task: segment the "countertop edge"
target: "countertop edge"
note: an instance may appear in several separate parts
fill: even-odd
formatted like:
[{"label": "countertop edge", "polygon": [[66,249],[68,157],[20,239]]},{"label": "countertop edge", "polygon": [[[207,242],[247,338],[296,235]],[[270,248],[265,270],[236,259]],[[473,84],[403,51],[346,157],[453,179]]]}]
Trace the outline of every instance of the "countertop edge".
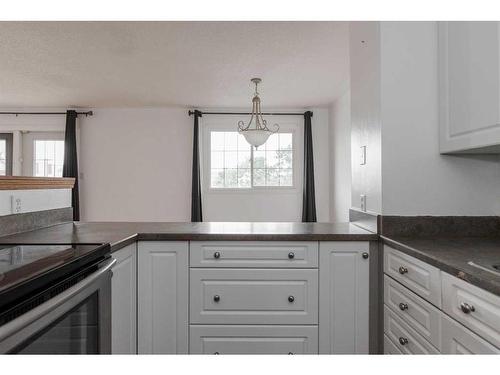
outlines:
[{"label": "countertop edge", "polygon": [[467,271],[450,265],[435,258],[417,249],[387,237],[380,235],[380,239],[382,243],[390,246],[408,255],[412,256],[429,264],[451,275],[498,296],[500,296],[500,289],[495,285],[486,279],[480,278],[471,274]]}]

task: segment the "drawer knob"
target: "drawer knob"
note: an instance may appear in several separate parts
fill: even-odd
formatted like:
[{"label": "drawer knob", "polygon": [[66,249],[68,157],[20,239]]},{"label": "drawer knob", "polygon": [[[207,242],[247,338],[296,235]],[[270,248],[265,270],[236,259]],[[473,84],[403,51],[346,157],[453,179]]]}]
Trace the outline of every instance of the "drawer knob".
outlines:
[{"label": "drawer knob", "polygon": [[294,353],[293,352],[289,352],[288,355],[293,355]]},{"label": "drawer knob", "polygon": [[362,258],[364,259],[368,259],[369,258],[369,254],[367,252],[363,252],[365,253],[362,253]]},{"label": "drawer knob", "polygon": [[289,260],[290,259],[294,259],[295,255],[294,252],[289,252],[288,255]]},{"label": "drawer knob", "polygon": [[404,337],[399,337],[399,343],[404,346],[404,345],[408,344],[408,339]]},{"label": "drawer knob", "polygon": [[216,351],[215,353],[214,351],[214,355],[219,355],[220,353]]},{"label": "drawer knob", "polygon": [[408,305],[405,303],[399,303],[399,307],[401,311],[403,311],[408,309]]},{"label": "drawer knob", "polygon": [[213,258],[219,259],[221,254],[219,253],[221,252],[215,251],[213,256],[215,257]]},{"label": "drawer knob", "polygon": [[219,302],[220,300],[220,296],[218,295],[214,295],[213,299],[215,303],[216,302]]},{"label": "drawer knob", "polygon": [[406,274],[407,272],[408,274],[408,269],[406,267],[402,266],[400,266],[398,270],[398,272],[402,275]]},{"label": "drawer knob", "polygon": [[292,303],[293,303],[295,299],[294,296],[289,296],[288,299],[289,302]]},{"label": "drawer knob", "polygon": [[465,302],[462,302],[460,305],[460,307],[463,313],[468,314],[475,311],[475,310],[474,306],[469,304]]}]

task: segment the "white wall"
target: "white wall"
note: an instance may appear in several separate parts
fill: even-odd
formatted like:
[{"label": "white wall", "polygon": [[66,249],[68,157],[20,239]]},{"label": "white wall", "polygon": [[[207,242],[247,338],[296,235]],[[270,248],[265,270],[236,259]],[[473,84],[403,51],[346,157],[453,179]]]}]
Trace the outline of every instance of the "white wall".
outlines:
[{"label": "white wall", "polygon": [[[132,109],[95,109],[93,117],[81,118],[80,160],[82,221],[190,221],[193,117],[187,117],[187,110],[178,108],[136,108]],[[255,196],[249,200],[242,194],[225,194],[215,201],[203,195],[204,221],[300,221],[302,205],[302,192],[291,197],[284,193]],[[315,160],[316,192],[318,221],[329,221],[328,108],[313,108],[313,136]]]},{"label": "white wall", "polygon": [[438,121],[437,22],[381,22],[381,107],[383,123],[382,132],[382,161],[383,201],[382,212],[387,215],[500,215],[500,163],[497,155],[467,156],[439,155]]},{"label": "white wall", "polygon": [[83,221],[190,221],[192,137],[192,120],[184,109],[143,109],[94,109],[94,116],[81,119],[80,160],[81,211]]},{"label": "white wall", "polygon": [[346,91],[343,95],[336,100],[330,107],[329,112],[329,126],[330,135],[329,137],[330,147],[330,220],[334,222],[349,221],[349,210],[351,206],[351,140],[350,91]]}]

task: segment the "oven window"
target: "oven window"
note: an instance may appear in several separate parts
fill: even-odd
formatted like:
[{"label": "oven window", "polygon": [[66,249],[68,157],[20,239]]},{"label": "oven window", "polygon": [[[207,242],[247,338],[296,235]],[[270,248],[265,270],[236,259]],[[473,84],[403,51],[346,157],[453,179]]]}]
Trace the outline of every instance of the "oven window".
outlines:
[{"label": "oven window", "polygon": [[11,353],[28,354],[99,354],[98,301],[98,293],[96,292],[56,321],[14,349]]}]

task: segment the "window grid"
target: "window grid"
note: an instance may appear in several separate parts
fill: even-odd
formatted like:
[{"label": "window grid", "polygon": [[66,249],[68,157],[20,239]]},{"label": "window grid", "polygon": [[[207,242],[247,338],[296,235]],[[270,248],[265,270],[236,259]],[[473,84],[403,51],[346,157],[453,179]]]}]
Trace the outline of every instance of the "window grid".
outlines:
[{"label": "window grid", "polygon": [[34,151],[34,175],[38,177],[62,177],[64,158],[64,141],[60,140],[35,140]]},{"label": "window grid", "polygon": [[280,133],[271,135],[266,143],[256,150],[248,144],[242,135],[233,131],[211,131],[210,136],[210,186],[217,189],[232,188],[287,187],[293,187],[293,133]]}]

